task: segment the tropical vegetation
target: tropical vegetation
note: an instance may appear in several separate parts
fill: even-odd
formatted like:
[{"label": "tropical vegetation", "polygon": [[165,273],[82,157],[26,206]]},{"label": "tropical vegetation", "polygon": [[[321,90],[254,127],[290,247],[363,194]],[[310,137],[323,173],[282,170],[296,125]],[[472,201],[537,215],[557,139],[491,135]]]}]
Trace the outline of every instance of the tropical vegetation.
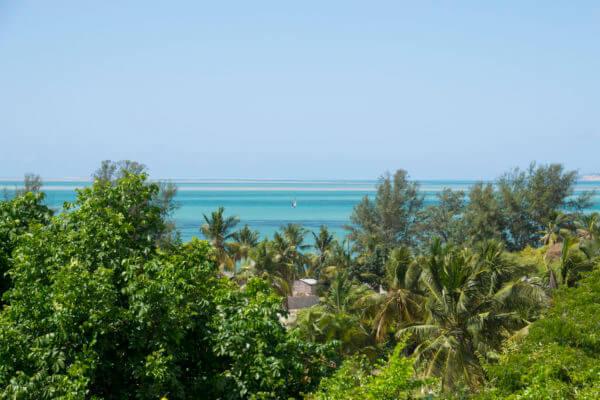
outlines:
[{"label": "tropical vegetation", "polygon": [[[78,190],[76,202],[65,204],[62,210],[51,210],[44,204],[43,181],[31,174],[23,187],[0,203],[0,398],[130,399],[188,398],[249,399],[411,399],[415,398],[482,399],[545,399],[598,398],[600,391],[598,298],[600,294],[600,214],[589,212],[591,193],[574,194],[575,173],[555,164],[511,170],[493,182],[477,182],[467,192],[444,189],[434,205],[425,206],[423,191],[403,170],[381,176],[374,195],[355,205],[343,239],[324,226],[313,232],[291,222],[266,239],[222,207],[203,215],[204,223],[197,228],[203,239],[182,243],[173,220],[176,188],[172,183],[148,181],[145,165],[130,161],[105,161],[94,174],[94,186]],[[316,280],[319,304],[299,310],[287,310],[296,280],[309,277]]]}]

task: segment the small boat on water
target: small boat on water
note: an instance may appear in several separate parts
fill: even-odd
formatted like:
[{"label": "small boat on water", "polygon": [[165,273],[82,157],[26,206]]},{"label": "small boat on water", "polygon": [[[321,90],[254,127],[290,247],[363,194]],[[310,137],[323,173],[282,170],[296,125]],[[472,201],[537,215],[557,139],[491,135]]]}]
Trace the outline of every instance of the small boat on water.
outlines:
[{"label": "small boat on water", "polygon": [[293,199],[295,200],[293,200],[291,206],[293,207],[291,208],[295,208],[297,203],[296,202],[296,198]]}]

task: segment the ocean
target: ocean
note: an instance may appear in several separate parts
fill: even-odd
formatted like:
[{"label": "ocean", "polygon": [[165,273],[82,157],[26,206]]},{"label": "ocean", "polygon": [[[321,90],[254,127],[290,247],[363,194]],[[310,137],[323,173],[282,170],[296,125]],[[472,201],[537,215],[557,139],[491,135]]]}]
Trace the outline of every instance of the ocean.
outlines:
[{"label": "ocean", "polygon": [[[376,180],[311,180],[173,180],[177,185],[179,190],[175,199],[179,206],[174,216],[183,240],[188,241],[194,236],[202,238],[199,228],[204,223],[203,214],[208,214],[220,206],[226,207],[226,215],[237,215],[240,219],[240,227],[246,224],[252,229],[257,231],[264,237],[271,237],[279,227],[290,222],[299,223],[309,230],[317,231],[321,225],[325,225],[341,239],[347,234],[343,226],[348,223],[353,207],[365,196],[374,196]],[[76,196],[74,188],[88,186],[92,182],[77,180],[50,180],[44,182],[43,190],[47,195],[47,204],[54,209],[60,209],[64,201],[74,201]],[[425,196],[425,206],[436,204],[436,195],[446,187],[456,190],[467,190],[475,181],[420,181],[420,187]],[[575,196],[587,190],[597,190],[593,199],[594,205],[591,210],[600,210],[600,182],[578,182],[575,188]],[[0,188],[7,187],[10,193],[16,185],[22,185],[22,181],[0,180]],[[296,208],[291,206],[295,198]],[[309,235],[306,241],[313,242]]]}]

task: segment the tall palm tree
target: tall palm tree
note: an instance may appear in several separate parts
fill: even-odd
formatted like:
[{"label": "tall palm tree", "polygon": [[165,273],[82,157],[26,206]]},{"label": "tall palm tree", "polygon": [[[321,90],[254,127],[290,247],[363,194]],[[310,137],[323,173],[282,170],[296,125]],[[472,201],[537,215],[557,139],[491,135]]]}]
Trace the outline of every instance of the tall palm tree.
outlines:
[{"label": "tall palm tree", "polygon": [[246,224],[244,227],[232,233],[231,237],[232,241],[227,244],[227,247],[232,257],[236,262],[248,258],[250,251],[258,245],[260,234],[256,231],[252,231]]},{"label": "tall palm tree", "polygon": [[579,279],[581,272],[588,271],[594,267],[595,263],[577,248],[579,243],[575,237],[571,236],[565,236],[561,250],[561,255],[559,261],[558,271],[562,285],[571,286]]},{"label": "tall palm tree", "polygon": [[590,214],[580,214],[577,219],[575,223],[578,229],[577,230],[583,239],[591,240],[595,240],[600,238],[600,213],[594,212]]},{"label": "tall palm tree", "polygon": [[336,276],[333,280],[330,288],[323,302],[319,305],[299,311],[295,324],[301,335],[309,340],[317,342],[324,342],[335,339],[342,343],[342,353],[347,354],[363,353],[373,357],[375,350],[374,343],[369,333],[361,323],[358,300],[372,291],[365,286],[349,279],[348,274],[343,273]]},{"label": "tall palm tree", "polygon": [[268,280],[275,290],[278,295],[285,297],[292,294],[292,283],[290,269],[283,258],[285,255],[280,254],[274,242],[270,242],[266,238],[251,250],[248,259],[242,267],[244,277],[255,276]]},{"label": "tall palm tree", "polygon": [[327,266],[321,269],[319,276],[319,279],[326,280],[331,278],[339,273],[349,267],[352,260],[351,251],[349,247],[347,239],[344,239],[341,245],[337,240],[333,242],[329,258],[327,261]]},{"label": "tall palm tree", "polygon": [[503,342],[513,332],[527,325],[528,321],[524,320],[518,312],[524,309],[542,305],[546,295],[542,287],[525,275],[512,280],[519,272],[511,273],[510,266],[498,264],[503,259],[497,251],[497,245],[485,245],[477,252],[441,244],[440,240],[434,240],[422,264],[421,286],[426,298],[425,307],[427,314],[425,321],[398,331],[399,336],[410,332],[417,345],[414,351],[417,363],[424,368],[424,375],[440,378],[442,390],[452,389],[460,380],[471,386],[476,386],[482,382],[483,373],[478,356],[490,359],[499,351]]},{"label": "tall palm tree", "polygon": [[384,291],[377,293],[372,293],[362,298],[360,302],[365,308],[363,315],[372,316],[372,329],[378,342],[386,341],[391,326],[401,327],[414,322],[420,317],[422,299],[418,285],[421,269],[418,263],[407,248],[402,247],[393,250],[390,254],[389,259],[385,266]]},{"label": "tall palm tree", "polygon": [[335,235],[329,232],[327,226],[321,226],[318,234],[311,232],[314,239],[314,243],[313,247],[315,248],[319,261],[319,265],[323,266],[330,255],[333,248],[334,243],[336,242]]},{"label": "tall palm tree", "polygon": [[220,206],[217,210],[212,212],[209,217],[205,214],[203,214],[205,224],[200,229],[202,233],[207,239],[211,241],[213,247],[216,253],[218,263],[221,268],[234,269],[235,265],[230,258],[226,250],[225,242],[233,236],[231,232],[239,222],[239,218],[236,216],[224,216],[225,207]]},{"label": "tall palm tree", "polygon": [[299,224],[289,223],[281,228],[281,232],[277,232],[274,236],[274,241],[275,247],[281,256],[281,260],[283,264],[287,265],[292,273],[291,280],[295,280],[299,276],[303,276],[305,271],[304,269],[305,257],[303,252],[311,246],[303,242],[308,231]]},{"label": "tall palm tree", "polygon": [[547,220],[544,230],[540,231],[541,236],[540,241],[543,245],[547,245],[551,246],[558,241],[564,236],[569,234],[570,230],[568,229],[569,225],[572,221],[572,215],[562,213],[561,211],[555,211],[550,214]]}]

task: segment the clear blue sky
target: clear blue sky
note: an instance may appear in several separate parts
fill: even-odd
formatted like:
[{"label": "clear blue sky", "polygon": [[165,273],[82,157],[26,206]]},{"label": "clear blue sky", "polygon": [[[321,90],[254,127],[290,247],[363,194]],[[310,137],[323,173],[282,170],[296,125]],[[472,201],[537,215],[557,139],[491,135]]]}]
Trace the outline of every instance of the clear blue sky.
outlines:
[{"label": "clear blue sky", "polygon": [[384,171],[405,168],[416,178],[492,178],[508,168],[533,162],[560,162],[583,173],[600,171],[600,3],[596,1],[559,2],[545,1],[460,2],[246,1],[235,2],[55,1],[0,1],[0,177],[15,177],[29,171],[48,177],[88,176],[102,159],[134,159],[148,164],[154,177],[255,178],[374,178]]}]

